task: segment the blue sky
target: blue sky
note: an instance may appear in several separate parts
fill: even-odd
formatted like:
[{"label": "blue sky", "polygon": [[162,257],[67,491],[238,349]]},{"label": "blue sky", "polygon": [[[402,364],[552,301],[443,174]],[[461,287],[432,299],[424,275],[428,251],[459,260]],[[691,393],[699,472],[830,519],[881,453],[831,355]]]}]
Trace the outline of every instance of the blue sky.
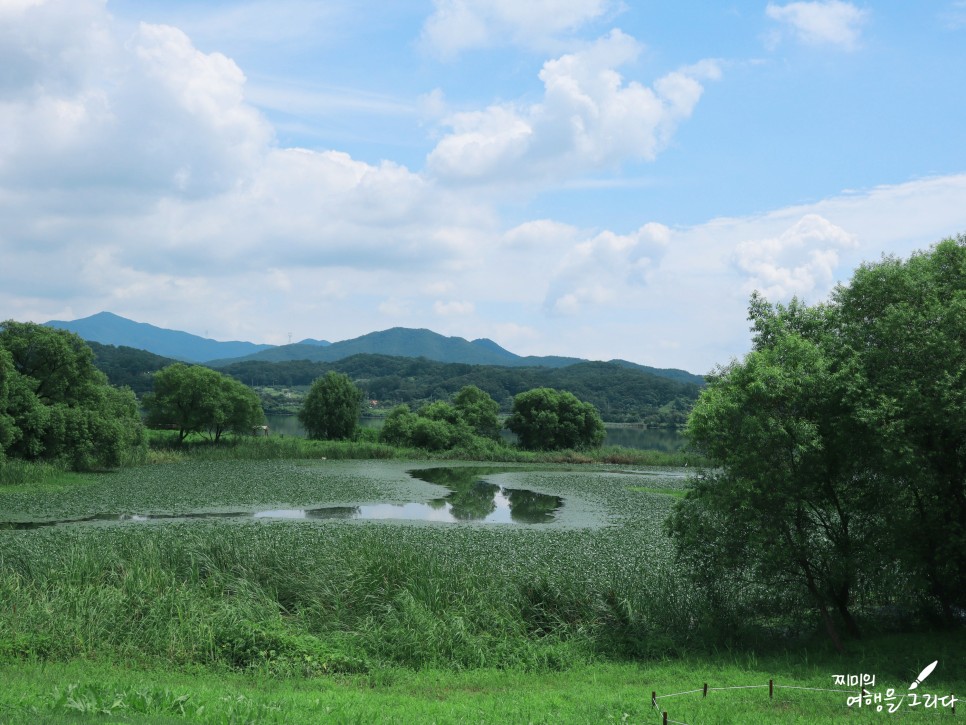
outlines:
[{"label": "blue sky", "polygon": [[0,317],[40,321],[88,316],[100,310],[212,337],[278,343],[309,337],[338,340],[393,326],[422,327],[467,338],[488,337],[519,354],[560,354],[706,371],[748,351],[747,299],[755,288],[774,301],[821,301],[863,261],[911,253],[966,229],[966,2],[636,2],[613,0],[272,0],[0,0]]}]

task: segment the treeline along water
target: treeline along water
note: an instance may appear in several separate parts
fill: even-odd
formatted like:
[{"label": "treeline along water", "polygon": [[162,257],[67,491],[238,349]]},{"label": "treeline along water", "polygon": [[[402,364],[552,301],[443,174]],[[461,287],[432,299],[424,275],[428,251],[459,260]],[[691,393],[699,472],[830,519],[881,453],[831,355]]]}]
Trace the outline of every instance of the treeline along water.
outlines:
[{"label": "treeline along water", "polygon": [[[607,424],[604,446],[620,446],[634,449],[673,452],[682,450],[686,444],[686,438],[676,429],[648,429],[641,427],[617,424]],[[271,434],[305,437],[305,431],[296,416],[268,415],[267,420]],[[381,428],[385,419],[380,418],[361,418],[360,425],[364,427]],[[513,440],[513,435],[504,429],[503,434],[509,440]]]}]

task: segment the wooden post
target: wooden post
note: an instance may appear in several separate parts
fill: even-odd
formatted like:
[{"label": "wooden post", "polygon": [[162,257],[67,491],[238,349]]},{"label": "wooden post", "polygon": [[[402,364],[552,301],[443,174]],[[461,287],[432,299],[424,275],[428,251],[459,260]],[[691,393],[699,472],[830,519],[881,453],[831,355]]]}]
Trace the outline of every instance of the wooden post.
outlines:
[{"label": "wooden post", "polygon": [[956,699],[953,693],[951,693],[952,705],[952,714],[955,715],[956,711]]},{"label": "wooden post", "polygon": [[773,681],[771,678],[769,681],[769,698],[772,699],[773,697]]},{"label": "wooden post", "polygon": [[652,691],[652,706],[657,709],[656,696],[656,691]]},{"label": "wooden post", "polygon": [[708,684],[706,683],[704,683],[703,690],[703,697],[707,697],[708,689]]},{"label": "wooden post", "polygon": [[668,714],[665,710],[663,713],[663,725],[667,725],[668,721]]}]

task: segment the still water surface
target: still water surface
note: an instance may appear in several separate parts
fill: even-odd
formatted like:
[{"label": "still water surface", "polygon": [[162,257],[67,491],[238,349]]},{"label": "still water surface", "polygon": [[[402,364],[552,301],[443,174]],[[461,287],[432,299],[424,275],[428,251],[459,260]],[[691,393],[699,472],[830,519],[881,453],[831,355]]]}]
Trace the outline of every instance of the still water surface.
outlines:
[{"label": "still water surface", "polygon": [[58,525],[115,522],[143,523],[152,521],[206,519],[330,520],[334,519],[383,520],[387,519],[454,523],[473,522],[488,524],[538,524],[552,522],[563,505],[563,498],[521,489],[505,488],[486,480],[486,476],[506,470],[493,467],[439,467],[409,471],[414,478],[445,487],[451,492],[445,496],[425,502],[391,503],[371,503],[353,506],[325,506],[310,508],[223,512],[189,512],[166,514],[105,513],[72,520],[0,522],[0,529],[33,529]]}]

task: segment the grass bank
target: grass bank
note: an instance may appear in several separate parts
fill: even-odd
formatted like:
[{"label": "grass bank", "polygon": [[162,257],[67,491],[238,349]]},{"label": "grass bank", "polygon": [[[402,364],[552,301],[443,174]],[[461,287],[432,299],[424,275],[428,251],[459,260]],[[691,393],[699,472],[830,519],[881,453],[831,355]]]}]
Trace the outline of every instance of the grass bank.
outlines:
[{"label": "grass bank", "polygon": [[214,444],[199,435],[178,444],[176,433],[165,431],[150,431],[148,461],[154,463],[187,460],[272,460],[295,459],[368,460],[451,460],[517,463],[586,464],[614,464],[669,467],[700,466],[704,459],[693,453],[682,451],[675,452],[635,449],[618,446],[610,446],[593,449],[550,451],[525,451],[503,442],[478,439],[473,444],[444,451],[432,451],[394,446],[379,442],[371,433],[357,440],[343,441],[318,441],[292,436],[269,436],[265,437],[233,436]]},{"label": "grass bank", "polygon": [[[638,663],[598,663],[576,666],[557,673],[483,669],[470,671],[386,669],[366,674],[284,679],[261,672],[236,673],[220,671],[142,668],[95,661],[0,664],[0,720],[6,723],[60,723],[66,721],[110,720],[126,722],[393,723],[660,723],[665,710],[671,720],[695,724],[730,723],[769,725],[850,722],[883,722],[899,716],[901,722],[958,722],[949,708],[910,706],[908,698],[896,706],[896,701],[908,693],[908,663],[940,658],[940,666],[922,687],[923,693],[944,694],[961,690],[966,682],[943,673],[943,666],[962,651],[963,641],[924,635],[879,637],[840,656],[818,647],[803,657],[800,652],[763,655],[729,653]],[[876,710],[876,705],[847,707],[848,693],[822,691],[835,688],[833,674],[870,673],[877,675],[875,693],[895,688],[895,714]],[[754,689],[712,690],[706,699],[699,693],[705,681],[712,687],[760,686]],[[769,700],[767,682],[776,682],[775,696]],[[658,709],[651,707],[650,692],[658,692]],[[699,692],[673,697],[664,696],[696,688]]]}]

